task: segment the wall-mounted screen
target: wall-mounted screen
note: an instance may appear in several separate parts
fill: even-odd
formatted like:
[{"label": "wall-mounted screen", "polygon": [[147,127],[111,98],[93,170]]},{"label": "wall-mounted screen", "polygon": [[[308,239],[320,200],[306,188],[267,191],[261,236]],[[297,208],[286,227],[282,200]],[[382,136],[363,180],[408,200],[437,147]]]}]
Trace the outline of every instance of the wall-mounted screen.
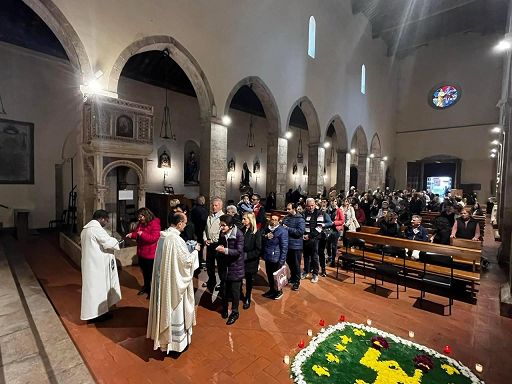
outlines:
[{"label": "wall-mounted screen", "polygon": [[452,187],[452,178],[447,176],[440,176],[438,177],[427,177],[427,187],[431,192],[435,194],[439,194],[439,196],[444,196]]}]

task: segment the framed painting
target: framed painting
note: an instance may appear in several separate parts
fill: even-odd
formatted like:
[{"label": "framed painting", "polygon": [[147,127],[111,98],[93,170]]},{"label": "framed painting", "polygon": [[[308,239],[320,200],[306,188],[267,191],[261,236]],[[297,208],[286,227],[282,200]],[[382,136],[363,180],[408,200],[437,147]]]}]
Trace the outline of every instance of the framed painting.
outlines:
[{"label": "framed painting", "polygon": [[4,119],[0,119],[0,184],[34,184],[34,123],[16,121]]}]

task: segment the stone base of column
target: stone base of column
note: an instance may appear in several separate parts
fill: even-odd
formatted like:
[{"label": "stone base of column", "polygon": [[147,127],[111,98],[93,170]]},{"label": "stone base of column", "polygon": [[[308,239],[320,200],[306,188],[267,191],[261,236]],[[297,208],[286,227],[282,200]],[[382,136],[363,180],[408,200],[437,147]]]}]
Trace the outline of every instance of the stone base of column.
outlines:
[{"label": "stone base of column", "polygon": [[512,295],[510,283],[504,283],[500,288],[500,315],[506,317],[512,318]]}]

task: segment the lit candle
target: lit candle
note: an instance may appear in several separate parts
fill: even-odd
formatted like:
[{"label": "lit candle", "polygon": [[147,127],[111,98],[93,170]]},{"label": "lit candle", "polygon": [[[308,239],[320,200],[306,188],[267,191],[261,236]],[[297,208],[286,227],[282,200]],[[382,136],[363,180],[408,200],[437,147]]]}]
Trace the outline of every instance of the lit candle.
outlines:
[{"label": "lit candle", "polygon": [[319,324],[320,326],[324,326],[325,325],[325,321],[322,319],[320,319]]},{"label": "lit candle", "polygon": [[367,319],[366,323],[367,323],[368,326],[371,326],[372,324],[372,320],[371,319]]},{"label": "lit candle", "polygon": [[481,364],[477,363],[475,366],[475,370],[480,373],[483,371],[483,366]]},{"label": "lit candle", "polygon": [[339,320],[340,322],[344,322],[345,320],[345,316],[342,314],[341,313]]},{"label": "lit candle", "polygon": [[298,342],[298,347],[300,348],[304,348],[305,344],[305,341],[304,340],[300,340],[299,344]]},{"label": "lit candle", "polygon": [[286,365],[289,365],[290,361],[290,359],[288,355],[285,355],[283,360]]},{"label": "lit candle", "polygon": [[415,334],[414,331],[409,331],[409,336],[410,338],[414,338]]},{"label": "lit candle", "polygon": [[449,354],[451,353],[451,349],[449,345],[446,345],[443,350],[443,351],[445,354]]},{"label": "lit candle", "polygon": [[312,335],[312,330],[310,329],[307,330],[307,335],[311,337]]}]

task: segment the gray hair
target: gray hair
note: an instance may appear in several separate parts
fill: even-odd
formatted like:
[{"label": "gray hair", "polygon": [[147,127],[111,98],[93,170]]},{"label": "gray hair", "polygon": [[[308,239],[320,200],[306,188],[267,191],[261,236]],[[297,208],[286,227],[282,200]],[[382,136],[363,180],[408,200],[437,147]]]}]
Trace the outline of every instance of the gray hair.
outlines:
[{"label": "gray hair", "polygon": [[411,219],[412,220],[418,219],[418,220],[422,221],[422,217],[419,215],[413,215]]},{"label": "gray hair", "polygon": [[316,202],[314,198],[310,197],[306,199],[306,204],[308,204],[308,202],[312,202],[316,204]]},{"label": "gray hair", "polygon": [[238,211],[237,207],[233,205],[230,205],[226,207],[226,213],[230,211],[234,211],[236,214]]}]

